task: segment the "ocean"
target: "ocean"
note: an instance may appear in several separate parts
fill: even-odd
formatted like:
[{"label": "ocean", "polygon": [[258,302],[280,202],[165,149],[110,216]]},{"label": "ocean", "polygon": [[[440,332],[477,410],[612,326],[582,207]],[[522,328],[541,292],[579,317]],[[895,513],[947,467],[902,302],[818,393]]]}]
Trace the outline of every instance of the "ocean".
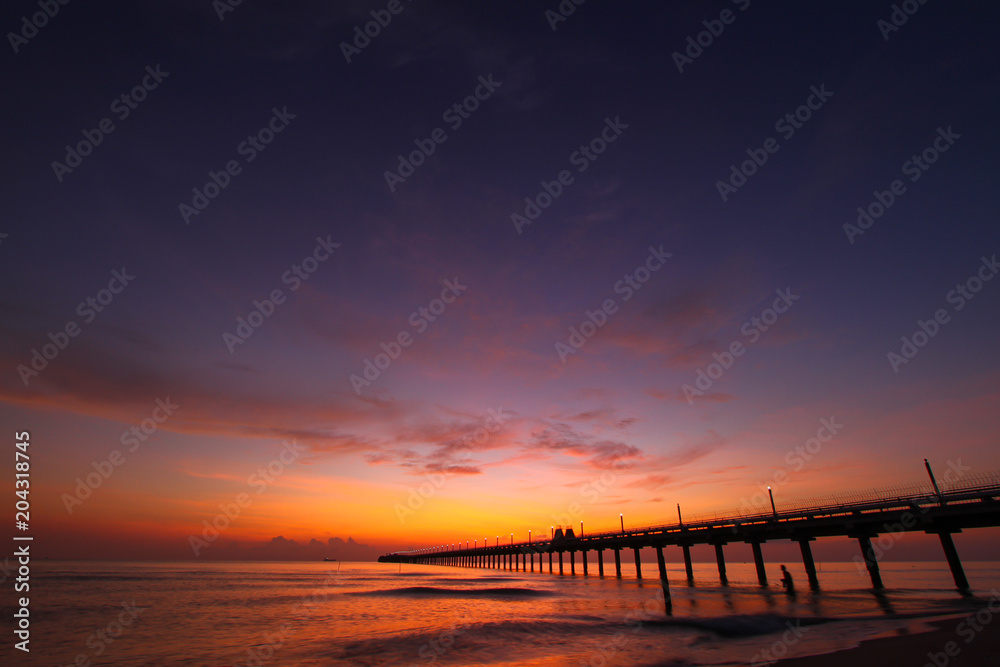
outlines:
[{"label": "ocean", "polygon": [[[177,665],[189,667],[363,665],[759,665],[778,658],[824,653],[869,638],[921,631],[929,619],[978,611],[1000,586],[1000,563],[965,563],[975,597],[960,597],[945,565],[937,563],[883,563],[885,595],[875,595],[854,563],[822,563],[820,572],[821,592],[809,592],[800,566],[796,568],[797,595],[788,597],[776,580],[765,589],[757,585],[753,563],[728,563],[729,586],[720,586],[714,563],[695,564],[695,586],[688,587],[682,566],[669,564],[671,614],[667,616],[655,564],[643,564],[644,579],[636,579],[634,566],[623,563],[623,579],[607,576],[558,575],[447,567],[371,563],[233,562],[87,562],[39,561],[32,564],[30,600],[30,654],[15,650],[9,634],[0,647],[0,665],[88,666],[111,665],[131,667]],[[14,609],[7,603],[2,614],[10,620]]]}]

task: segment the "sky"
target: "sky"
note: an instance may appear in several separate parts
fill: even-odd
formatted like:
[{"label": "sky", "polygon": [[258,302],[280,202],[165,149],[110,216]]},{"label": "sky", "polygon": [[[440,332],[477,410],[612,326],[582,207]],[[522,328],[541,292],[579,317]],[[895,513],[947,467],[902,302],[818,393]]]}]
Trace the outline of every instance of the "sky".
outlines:
[{"label": "sky", "polygon": [[[1000,10],[983,3],[905,3],[910,15],[888,2],[807,3],[716,0],[708,3],[516,2],[150,2],[68,3],[49,18],[35,2],[17,0],[0,12],[6,35],[3,176],[0,416],[9,433],[30,433],[31,530],[37,553],[54,558],[364,557],[391,550],[546,534],[556,524],[605,530],[685,519],[763,507],[768,484],[780,506],[859,490],[925,484],[924,457],[943,481],[958,483],[1000,470],[1000,352],[995,344],[1000,316],[996,101],[1000,72],[993,34]],[[964,557],[995,557],[996,529],[956,537]]]}]

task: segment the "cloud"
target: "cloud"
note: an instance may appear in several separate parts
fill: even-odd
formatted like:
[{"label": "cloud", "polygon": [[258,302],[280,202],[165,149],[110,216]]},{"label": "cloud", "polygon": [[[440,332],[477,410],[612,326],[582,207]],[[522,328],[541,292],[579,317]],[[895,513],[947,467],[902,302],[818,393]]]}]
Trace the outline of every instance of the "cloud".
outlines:
[{"label": "cloud", "polygon": [[[687,403],[688,399],[681,389],[670,391],[661,390],[653,388],[645,388],[643,393],[653,398],[670,402],[680,402]],[[696,402],[728,402],[737,399],[733,395],[721,392],[702,393],[696,397]]]}]

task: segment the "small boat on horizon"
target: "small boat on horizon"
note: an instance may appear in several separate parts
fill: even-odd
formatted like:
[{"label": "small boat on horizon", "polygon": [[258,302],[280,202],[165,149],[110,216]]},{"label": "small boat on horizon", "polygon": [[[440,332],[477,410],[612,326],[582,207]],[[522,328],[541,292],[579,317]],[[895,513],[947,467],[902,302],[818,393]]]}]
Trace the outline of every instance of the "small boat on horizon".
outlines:
[{"label": "small boat on horizon", "polygon": [[334,562],[338,560],[335,558],[324,557],[323,561],[326,562]]}]

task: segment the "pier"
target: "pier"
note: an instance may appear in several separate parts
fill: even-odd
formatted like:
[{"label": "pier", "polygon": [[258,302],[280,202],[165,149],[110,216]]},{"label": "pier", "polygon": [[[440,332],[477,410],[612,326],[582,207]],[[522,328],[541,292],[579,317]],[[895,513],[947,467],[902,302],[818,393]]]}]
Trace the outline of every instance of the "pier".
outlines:
[{"label": "pier", "polygon": [[559,574],[564,574],[564,560],[568,559],[570,574],[575,574],[576,555],[581,556],[583,575],[588,577],[588,555],[596,551],[599,576],[604,576],[605,551],[613,552],[615,575],[620,579],[622,551],[633,550],[637,578],[643,577],[639,550],[652,547],[656,552],[660,581],[669,605],[669,584],[666,573],[664,548],[681,548],[688,585],[695,585],[690,550],[693,545],[714,545],[720,582],[727,585],[724,547],[731,543],[743,542],[751,545],[759,584],[768,585],[761,544],[782,539],[798,543],[810,586],[815,590],[821,585],[810,545],[819,537],[843,537],[856,540],[874,590],[884,589],[875,546],[880,535],[908,532],[924,532],[938,536],[957,589],[966,593],[970,587],[952,536],[964,530],[1000,526],[1000,474],[994,473],[953,483],[947,490],[941,490],[931,474],[932,487],[917,486],[878,490],[780,509],[772,504],[770,509],[686,522],[679,517],[676,523],[626,529],[622,520],[620,530],[576,536],[572,528],[558,529],[548,538],[506,543],[498,535],[495,542],[463,548],[438,547],[391,553],[378,558],[380,562],[425,564],[535,572],[536,556],[540,573],[547,555],[549,573],[553,573],[553,556],[557,557]]}]

